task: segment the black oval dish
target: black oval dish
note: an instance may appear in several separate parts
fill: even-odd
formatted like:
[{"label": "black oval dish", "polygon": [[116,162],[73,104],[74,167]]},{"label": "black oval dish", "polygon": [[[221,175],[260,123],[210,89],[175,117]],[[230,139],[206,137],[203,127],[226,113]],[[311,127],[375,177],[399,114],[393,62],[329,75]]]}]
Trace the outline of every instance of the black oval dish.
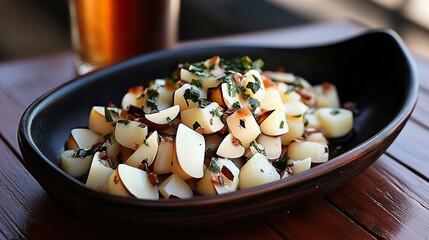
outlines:
[{"label": "black oval dish", "polygon": [[[18,130],[19,143],[26,167],[47,192],[54,198],[74,212],[134,227],[153,226],[197,226],[227,223],[249,217],[258,217],[281,210],[295,203],[311,198],[322,196],[344,184],[373,163],[390,145],[399,133],[413,110],[417,97],[418,84],[410,55],[399,37],[391,30],[373,30],[347,40],[328,45],[297,48],[245,47],[231,46],[204,47],[164,51],[137,57],[97,72],[77,78],[40,97],[30,105],[23,115]],[[105,105],[110,101],[118,103],[129,87],[144,84],[153,79],[166,76],[172,72],[178,63],[198,61],[209,58],[216,55],[226,58],[248,55],[253,59],[262,58],[266,64],[263,68],[267,70],[282,66],[288,71],[303,77],[314,84],[329,81],[337,85],[342,102],[355,101],[361,113],[355,118],[354,135],[331,155],[332,159],[305,172],[276,182],[219,196],[208,196],[177,200],[142,200],[116,196],[86,188],[80,181],[69,176],[58,167],[61,152],[71,129],[87,125],[89,111],[93,105]]]}]

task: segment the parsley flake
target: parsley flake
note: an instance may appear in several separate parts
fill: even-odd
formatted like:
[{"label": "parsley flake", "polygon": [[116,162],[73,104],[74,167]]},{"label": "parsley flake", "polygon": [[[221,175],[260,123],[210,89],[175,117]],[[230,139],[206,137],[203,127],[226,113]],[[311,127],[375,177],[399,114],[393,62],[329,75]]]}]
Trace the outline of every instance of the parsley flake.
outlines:
[{"label": "parsley flake", "polygon": [[113,122],[113,120],[110,110],[106,107],[104,107],[104,111],[105,117],[106,122]]},{"label": "parsley flake", "polygon": [[193,125],[193,130],[198,130],[196,129],[201,128],[201,125],[197,122],[199,121],[195,121]]},{"label": "parsley flake", "polygon": [[183,96],[185,99],[187,106],[189,106],[188,100],[190,100],[194,102],[195,103],[199,101],[199,99],[200,95],[198,91],[191,87],[191,88],[185,90]]},{"label": "parsley flake", "polygon": [[279,128],[280,126],[280,129],[282,129],[284,128],[284,121],[281,121],[280,124]]}]

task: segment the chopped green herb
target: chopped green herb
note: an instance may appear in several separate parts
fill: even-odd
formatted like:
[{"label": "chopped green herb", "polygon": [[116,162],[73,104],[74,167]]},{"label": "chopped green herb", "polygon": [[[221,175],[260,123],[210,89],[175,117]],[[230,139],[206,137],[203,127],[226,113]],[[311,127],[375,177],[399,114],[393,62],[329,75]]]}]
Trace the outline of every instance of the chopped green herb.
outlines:
[{"label": "chopped green herb", "polygon": [[251,145],[257,152],[262,154],[265,155],[266,155],[266,153],[264,149],[260,149],[258,145],[255,141],[253,141],[250,143],[250,147]]},{"label": "chopped green herb", "polygon": [[250,110],[253,112],[255,112],[258,107],[260,107],[260,103],[257,99],[249,98]]},{"label": "chopped green herb", "polygon": [[166,117],[166,120],[168,124],[170,127],[174,126],[174,122],[175,124],[174,119],[173,121],[170,117]]},{"label": "chopped green herb", "polygon": [[252,60],[247,56],[244,56],[235,58],[227,59],[221,59],[221,64],[219,65],[224,65],[227,67],[225,67],[227,71],[240,72],[244,72],[244,71],[252,69]]},{"label": "chopped green herb", "polygon": [[237,93],[237,89],[234,83],[227,83],[228,96],[229,95],[231,97],[235,97],[235,96]]},{"label": "chopped green herb", "polygon": [[218,109],[219,108],[216,108],[210,111],[211,117],[220,117],[221,115],[221,114]]},{"label": "chopped green herb", "polygon": [[197,62],[199,63],[195,63],[191,64],[188,68],[188,71],[193,72],[191,73],[204,72],[205,68],[205,66],[203,62]]},{"label": "chopped green herb", "polygon": [[128,125],[129,124],[129,120],[127,120],[121,119],[117,121],[117,123],[124,124],[124,125]]},{"label": "chopped green herb", "polygon": [[215,154],[214,150],[209,147],[210,148],[207,148],[206,152],[205,150],[205,155],[209,157],[213,157]]},{"label": "chopped green herb", "polygon": [[197,79],[192,79],[191,84],[192,85],[196,86],[197,87],[201,88],[202,86],[201,80]]},{"label": "chopped green herb", "polygon": [[199,121],[195,121],[193,125],[193,130],[196,130],[202,127],[201,126],[198,122]]},{"label": "chopped green herb", "polygon": [[255,69],[262,69],[264,65],[264,63],[262,59],[258,59],[252,62],[252,68]]},{"label": "chopped green herb", "polygon": [[340,110],[338,109],[332,109],[330,113],[330,114],[335,115],[340,113]]},{"label": "chopped green herb", "polygon": [[309,123],[308,119],[307,118],[303,118],[303,122],[305,127],[307,127]]},{"label": "chopped green herb", "polygon": [[153,89],[148,89],[150,90],[147,90],[148,97],[150,98],[154,98],[158,96],[159,96],[159,94],[157,90]]},{"label": "chopped green herb", "polygon": [[95,154],[90,150],[92,149],[87,150],[83,149],[79,149],[75,150],[72,156],[72,157],[77,158],[84,158],[86,157]]},{"label": "chopped green herb", "polygon": [[109,141],[110,144],[112,144],[111,139],[111,135],[113,135],[109,133],[109,134],[104,135],[103,137],[103,141],[105,142]]},{"label": "chopped green herb", "polygon": [[279,159],[272,163],[277,172],[280,173],[284,171],[286,169],[288,160],[291,159],[285,154],[283,154]]},{"label": "chopped green herb", "polygon": [[145,128],[147,126],[143,123],[142,123],[138,125],[138,127],[143,128]]},{"label": "chopped green herb", "polygon": [[185,90],[183,97],[184,97],[186,102],[187,106],[189,106],[188,100],[190,99],[191,100],[195,103],[198,102],[200,96],[199,92],[195,90],[195,89],[191,87],[191,88]]},{"label": "chopped green herb", "polygon": [[289,84],[291,84],[295,86],[295,87],[299,87],[299,88],[303,89],[305,88],[303,84],[303,81],[304,79],[300,77],[295,76],[295,77],[292,83]]},{"label": "chopped green herb", "polygon": [[137,99],[137,100],[142,99],[145,97],[145,93],[142,93]]},{"label": "chopped green herb", "polygon": [[242,128],[246,128],[245,124],[245,120],[244,119],[240,119],[239,121],[240,125]]},{"label": "chopped green herb", "polygon": [[215,173],[219,173],[220,171],[220,167],[219,167],[214,159],[212,159],[208,167],[209,170]]},{"label": "chopped green herb", "polygon": [[279,128],[280,126],[280,129],[282,129],[284,128],[284,121],[281,121],[280,124]]},{"label": "chopped green herb", "polygon": [[106,122],[112,122],[114,121],[111,115],[111,114],[110,110],[106,107],[104,107],[104,111],[105,117]]},{"label": "chopped green herb", "polygon": [[212,103],[211,101],[204,99],[199,99],[199,105],[202,109],[203,108],[207,106]]},{"label": "chopped green herb", "polygon": [[246,86],[246,88],[250,89],[254,95],[261,87],[261,84],[258,78],[254,75],[251,76],[254,78],[255,82],[250,82],[250,80]]},{"label": "chopped green herb", "polygon": [[239,109],[241,106],[239,102],[234,102],[234,105],[233,103],[232,108]]}]

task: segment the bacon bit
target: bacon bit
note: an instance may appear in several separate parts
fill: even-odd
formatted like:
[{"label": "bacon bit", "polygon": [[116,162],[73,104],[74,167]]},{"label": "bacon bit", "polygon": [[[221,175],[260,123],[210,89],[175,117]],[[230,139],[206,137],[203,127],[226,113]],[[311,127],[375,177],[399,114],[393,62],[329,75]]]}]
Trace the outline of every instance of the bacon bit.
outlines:
[{"label": "bacon bit", "polygon": [[269,115],[273,112],[275,111],[273,110],[270,110],[266,111],[261,111],[261,114],[257,120],[258,125],[260,125],[264,120],[268,118]]},{"label": "bacon bit", "polygon": [[306,128],[305,130],[305,134],[308,135],[309,135],[313,133],[317,132],[318,131],[314,128]]},{"label": "bacon bit", "polygon": [[181,199],[181,198],[175,195],[171,194],[170,195],[168,199]]},{"label": "bacon bit", "polygon": [[241,118],[252,114],[250,110],[246,107],[245,108],[241,108],[236,111],[237,117],[237,118]]},{"label": "bacon bit", "polygon": [[129,93],[136,94],[140,94],[144,92],[144,87],[142,86],[133,86],[135,87],[131,87],[128,91]]},{"label": "bacon bit", "polygon": [[232,144],[235,146],[237,146],[241,144],[241,141],[235,137],[233,135],[232,140]]},{"label": "bacon bit", "polygon": [[357,108],[357,106],[355,102],[346,102],[341,106],[345,109],[347,109],[353,112],[354,113],[352,114],[359,115],[360,111]]},{"label": "bacon bit", "polygon": [[285,171],[286,172],[290,174],[293,174],[293,171],[291,167],[290,166],[286,166]]},{"label": "bacon bit", "polygon": [[299,94],[303,100],[307,101],[311,99],[313,97],[309,94],[304,92],[301,88],[297,87],[296,89],[295,87],[295,92]]},{"label": "bacon bit", "polygon": [[234,73],[233,75],[233,79],[237,82],[235,83],[240,83],[244,77],[242,74],[238,73]]},{"label": "bacon bit", "polygon": [[133,143],[133,148],[134,150],[138,149],[139,145],[138,143]]},{"label": "bacon bit", "polygon": [[157,174],[153,172],[149,172],[151,173],[148,173],[148,177],[150,181],[153,186],[159,186],[160,182],[160,180]]},{"label": "bacon bit", "polygon": [[228,179],[232,181],[234,180],[234,176],[230,170],[231,169],[226,168],[228,167],[223,166],[221,170],[221,173]]},{"label": "bacon bit", "polygon": [[143,161],[143,162],[139,164],[138,168],[142,170],[147,171],[148,167],[148,165],[146,161]]},{"label": "bacon bit", "polygon": [[195,131],[200,134],[204,134],[204,128],[201,128],[201,127],[195,130]]},{"label": "bacon bit", "polygon": [[106,159],[107,161],[108,156],[106,152],[105,151],[101,151],[103,152],[100,152],[99,157],[101,159]]},{"label": "bacon bit", "polygon": [[170,81],[166,81],[165,84],[165,88],[169,89],[170,90],[175,90],[176,88],[175,87],[175,83],[174,83]]},{"label": "bacon bit", "polygon": [[231,115],[236,111],[238,110],[235,108],[229,108],[224,112],[224,116],[225,118],[229,116],[230,115]]},{"label": "bacon bit", "polygon": [[298,137],[294,139],[296,143],[297,142],[303,142],[304,140],[304,138],[302,137]]},{"label": "bacon bit", "polygon": [[275,72],[285,72],[285,69],[282,67],[277,67],[275,70]]},{"label": "bacon bit", "polygon": [[266,78],[264,79],[263,80],[263,83],[265,88],[269,88],[276,87],[276,86],[273,81],[272,81],[269,79],[265,77],[264,75],[262,75],[263,77],[264,78],[264,77]]},{"label": "bacon bit", "polygon": [[110,102],[107,104],[107,107],[116,107],[116,105],[114,103]]},{"label": "bacon bit", "polygon": [[117,183],[121,180],[120,179],[117,174],[116,176],[115,174],[114,179],[114,184],[119,184]]},{"label": "bacon bit", "polygon": [[324,91],[329,91],[330,90],[332,86],[329,82],[325,81],[322,83],[322,87]]},{"label": "bacon bit", "polygon": [[222,135],[226,135],[224,134],[228,133],[229,129],[227,125],[223,125],[225,126],[218,132]]},{"label": "bacon bit", "polygon": [[216,176],[218,177],[212,177],[211,180],[212,183],[217,184],[222,186],[224,183],[224,181],[222,177],[220,176]]},{"label": "bacon bit", "polygon": [[120,117],[124,119],[127,119],[128,117],[128,111],[126,110],[122,110],[120,113]]},{"label": "bacon bit", "polygon": [[178,88],[182,87],[184,84],[189,83],[187,81],[180,79],[179,81],[178,79],[177,85],[178,83]]},{"label": "bacon bit", "polygon": [[116,169],[118,166],[118,162],[115,158],[111,157],[108,157],[107,159],[109,164],[112,169]]},{"label": "bacon bit", "polygon": [[170,143],[174,143],[174,138],[168,135],[167,135],[161,134],[163,135],[160,135],[164,141]]},{"label": "bacon bit", "polygon": [[216,65],[218,62],[220,58],[218,57],[220,56],[214,56],[209,60],[208,65],[209,67],[213,65]]}]

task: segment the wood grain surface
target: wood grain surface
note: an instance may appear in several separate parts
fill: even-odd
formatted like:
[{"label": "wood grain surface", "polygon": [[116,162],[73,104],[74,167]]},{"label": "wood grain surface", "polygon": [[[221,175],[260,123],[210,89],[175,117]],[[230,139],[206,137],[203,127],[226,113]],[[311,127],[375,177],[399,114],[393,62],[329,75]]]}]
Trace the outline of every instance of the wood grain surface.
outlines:
[{"label": "wood grain surface", "polygon": [[[167,238],[186,239],[429,239],[429,64],[429,60],[420,57],[415,53],[414,58],[417,66],[421,86],[417,106],[405,128],[384,155],[360,175],[339,189],[324,197],[301,203],[287,210],[257,221],[250,221],[243,219],[243,222],[214,229],[199,229],[184,231],[155,231],[130,229],[117,227],[114,222],[104,221],[93,222],[84,218],[73,217],[68,210],[49,196],[22,165],[17,140],[17,126],[22,113],[31,102],[46,91],[58,86],[75,76],[70,51],[57,54],[12,62],[0,63],[0,199],[0,239],[161,239]],[[320,24],[244,35],[177,44],[179,48],[202,44],[225,43],[288,45],[294,45],[332,41],[348,37],[365,30],[363,26],[347,21],[337,21]]]}]

